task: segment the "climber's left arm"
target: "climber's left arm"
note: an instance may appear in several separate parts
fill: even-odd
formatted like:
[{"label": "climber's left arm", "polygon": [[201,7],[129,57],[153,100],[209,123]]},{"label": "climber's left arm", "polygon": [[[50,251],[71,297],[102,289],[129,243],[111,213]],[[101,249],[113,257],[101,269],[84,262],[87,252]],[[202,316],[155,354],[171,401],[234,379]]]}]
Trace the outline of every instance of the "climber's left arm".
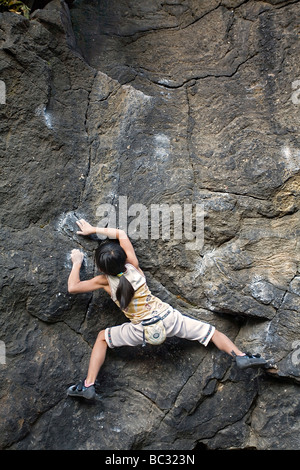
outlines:
[{"label": "climber's left arm", "polygon": [[99,275],[89,280],[80,281],[80,269],[82,264],[83,258],[83,254],[79,249],[74,249],[71,253],[71,259],[73,264],[68,280],[68,292],[72,294],[76,294],[80,293],[91,292],[95,290],[103,288],[105,290],[109,292],[109,285],[107,279],[105,275]]}]

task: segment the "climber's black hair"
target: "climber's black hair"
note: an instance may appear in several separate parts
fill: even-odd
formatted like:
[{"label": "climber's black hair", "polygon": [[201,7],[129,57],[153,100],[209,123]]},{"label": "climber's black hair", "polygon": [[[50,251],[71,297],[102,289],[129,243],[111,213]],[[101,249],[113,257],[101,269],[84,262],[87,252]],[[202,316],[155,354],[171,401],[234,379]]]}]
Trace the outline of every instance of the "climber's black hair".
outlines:
[{"label": "climber's black hair", "polygon": [[[126,270],[125,265],[127,256],[122,247],[116,241],[108,241],[101,243],[95,251],[95,259],[98,269],[105,274],[116,276]],[[116,294],[117,299],[119,302],[121,310],[124,310],[130,302],[134,294],[134,290],[131,284],[123,274],[120,279]]]}]

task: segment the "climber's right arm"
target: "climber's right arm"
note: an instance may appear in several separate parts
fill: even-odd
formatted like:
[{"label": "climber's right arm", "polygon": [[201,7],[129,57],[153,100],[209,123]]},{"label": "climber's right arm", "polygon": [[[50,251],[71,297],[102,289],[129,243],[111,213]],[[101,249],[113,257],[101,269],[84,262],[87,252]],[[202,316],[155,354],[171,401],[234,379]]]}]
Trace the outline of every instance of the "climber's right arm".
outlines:
[{"label": "climber's right arm", "polygon": [[90,224],[83,219],[80,219],[77,223],[81,231],[77,231],[77,234],[84,235],[89,235],[94,234],[107,236],[108,238],[117,239],[119,240],[120,245],[124,250],[127,258],[126,262],[131,264],[139,270],[139,263],[132,244],[125,231],[123,230],[112,228],[108,228],[95,227]]}]

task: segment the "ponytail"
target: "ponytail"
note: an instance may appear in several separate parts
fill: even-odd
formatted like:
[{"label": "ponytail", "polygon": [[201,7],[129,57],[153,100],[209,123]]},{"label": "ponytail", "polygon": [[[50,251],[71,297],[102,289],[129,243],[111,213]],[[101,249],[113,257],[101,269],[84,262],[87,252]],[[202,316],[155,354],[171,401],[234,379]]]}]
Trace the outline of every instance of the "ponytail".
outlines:
[{"label": "ponytail", "polygon": [[126,254],[122,247],[117,242],[108,241],[103,243],[96,249],[95,258],[96,263],[99,269],[106,274],[119,277],[120,281],[116,292],[116,296],[120,306],[121,310],[126,309],[130,302],[134,294],[134,290],[133,287],[123,274],[123,270],[125,270]]},{"label": "ponytail", "polygon": [[122,310],[126,309],[132,298],[134,294],[134,290],[132,284],[126,279],[124,275],[123,274],[120,278],[119,284],[116,293],[117,300],[119,301],[120,306],[121,310]]}]

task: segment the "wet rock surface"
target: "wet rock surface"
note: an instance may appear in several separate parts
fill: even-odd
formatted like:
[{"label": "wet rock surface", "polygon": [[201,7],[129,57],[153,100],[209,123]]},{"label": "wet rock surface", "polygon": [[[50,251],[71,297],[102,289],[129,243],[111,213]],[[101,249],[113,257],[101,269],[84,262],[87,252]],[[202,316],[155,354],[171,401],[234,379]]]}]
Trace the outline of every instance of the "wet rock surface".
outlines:
[{"label": "wet rock surface", "polygon": [[[30,20],[11,13],[0,14],[0,78],[6,83],[6,104],[1,104],[1,298],[0,339],[5,345],[5,363],[0,363],[0,444],[3,449],[198,449],[256,448],[261,449],[298,449],[300,352],[299,327],[300,294],[299,205],[300,198],[299,91],[299,2],[189,1],[184,2],[76,1],[69,7],[57,0],[34,12]],[[233,339],[239,347],[274,359],[279,369],[239,371],[228,357],[210,345],[206,348],[187,341],[169,338],[162,346],[112,349],[97,380],[97,401],[86,403],[65,397],[68,386],[84,377],[94,340],[101,329],[125,321],[123,316],[104,292],[74,296],[67,293],[71,249],[80,248],[86,253],[81,278],[88,278],[96,274],[93,252],[99,242],[76,235],[76,220],[82,216],[96,225],[103,203],[116,207],[116,215],[125,200],[129,208],[138,203],[148,210],[148,239],[138,238],[140,228],[132,232],[134,245],[152,291],[188,315],[210,322]],[[204,207],[204,242],[199,249],[187,250],[187,239],[151,238],[151,207],[156,204],[176,204],[182,208],[184,203]],[[134,220],[135,212],[128,215],[128,224]]]}]

